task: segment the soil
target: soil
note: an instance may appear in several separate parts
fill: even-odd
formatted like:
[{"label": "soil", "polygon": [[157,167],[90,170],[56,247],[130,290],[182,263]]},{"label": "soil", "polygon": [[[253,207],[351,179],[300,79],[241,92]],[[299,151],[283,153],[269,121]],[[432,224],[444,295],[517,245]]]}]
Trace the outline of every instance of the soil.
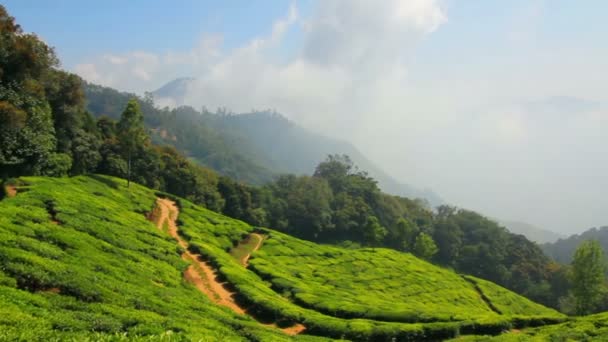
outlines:
[{"label": "soil", "polygon": [[248,266],[248,261],[252,253],[258,250],[261,246],[264,239],[264,236],[260,234],[256,233],[252,233],[249,237],[251,239],[255,238],[256,240],[257,238],[257,243],[256,245],[251,252],[244,256],[241,260],[241,264],[246,267]]},{"label": "soil", "polygon": [[17,190],[16,186],[12,185],[7,185],[5,189],[6,191],[7,197],[15,197],[17,194]]},{"label": "soil", "polygon": [[[216,304],[225,306],[237,313],[242,315],[247,314],[246,309],[238,304],[234,301],[235,294],[224,287],[224,283],[217,281],[217,273],[208,262],[200,260],[200,256],[192,253],[188,251],[188,244],[178,233],[176,222],[179,210],[172,200],[159,198],[157,201],[157,206],[160,210],[155,210],[154,218],[158,229],[162,230],[165,223],[168,227],[168,233],[177,240],[178,244],[186,250],[182,255],[182,258],[191,263],[184,273],[184,278],[194,284],[196,288]],[[302,332],[307,328],[299,323],[286,328],[278,328],[289,335],[295,335]],[[251,234],[259,240],[253,251],[259,249],[263,240],[263,236],[259,234]],[[245,266],[250,256],[250,253],[243,258],[242,262]],[[265,325],[277,328],[275,324],[263,324]]]}]

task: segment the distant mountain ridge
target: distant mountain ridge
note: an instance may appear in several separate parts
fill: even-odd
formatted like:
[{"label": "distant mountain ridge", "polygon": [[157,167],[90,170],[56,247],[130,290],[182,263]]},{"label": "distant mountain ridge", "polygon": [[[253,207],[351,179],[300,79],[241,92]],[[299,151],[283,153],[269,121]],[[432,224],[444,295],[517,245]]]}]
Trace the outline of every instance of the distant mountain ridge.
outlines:
[{"label": "distant mountain ridge", "polygon": [[537,227],[531,224],[519,221],[499,220],[500,224],[506,227],[510,232],[523,235],[530,240],[540,244],[545,243],[551,243],[556,241],[561,238],[565,237],[564,235],[551,231]]},{"label": "distant mountain ridge", "polygon": [[575,234],[563,239],[560,239],[553,243],[546,243],[540,246],[546,254],[561,263],[570,263],[577,247],[585,240],[598,240],[605,253],[608,252],[608,226],[604,226],[599,228],[592,228],[580,234]]},{"label": "distant mountain ridge", "polygon": [[171,107],[180,106],[184,104],[185,97],[187,93],[189,87],[195,80],[194,78],[185,77],[181,78],[178,78],[165,84],[156,90],[151,92],[154,99],[161,104],[171,104]]},{"label": "distant mountain ridge", "polygon": [[279,114],[270,112],[257,112],[223,117],[215,123],[220,131],[228,131],[240,136],[244,136],[261,157],[264,164],[281,173],[310,174],[314,172],[315,166],[329,154],[347,154],[360,169],[366,171],[377,180],[380,188],[387,193],[412,198],[419,198],[427,200],[431,206],[436,206],[444,203],[440,197],[430,190],[421,190],[409,185],[401,183],[389,175],[364,156],[356,147],[347,142],[334,139],[312,132],[296,124]]}]

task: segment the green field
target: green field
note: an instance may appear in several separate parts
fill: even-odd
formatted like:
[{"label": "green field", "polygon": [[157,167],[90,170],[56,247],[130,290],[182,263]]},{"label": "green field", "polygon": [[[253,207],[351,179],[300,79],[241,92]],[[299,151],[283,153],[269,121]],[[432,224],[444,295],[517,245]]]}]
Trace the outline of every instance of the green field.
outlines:
[{"label": "green field", "polygon": [[[458,274],[423,261],[409,254],[387,249],[370,249],[346,250],[299,240],[283,234],[274,232],[251,261],[251,268],[264,279],[269,280],[277,291],[303,305],[334,316],[350,318],[358,317],[397,322],[415,322],[459,321],[500,316],[482,298],[479,290]],[[492,283],[484,282],[481,290],[503,314],[556,317],[558,313],[519,296]]]},{"label": "green field", "polygon": [[608,313],[602,313],[589,316],[583,317],[561,324],[543,327],[525,329],[520,331],[515,331],[505,334],[497,336],[470,336],[454,339],[453,342],[533,342],[554,341],[558,342],[575,341],[608,341]]},{"label": "green field", "polygon": [[[306,335],[289,337],[277,329],[262,325],[246,315],[238,315],[226,308],[217,306],[183,279],[182,274],[188,265],[180,257],[182,250],[168,234],[158,229],[145,218],[153,209],[158,193],[134,184],[128,192],[124,180],[103,176],[70,178],[23,178],[17,197],[0,200],[0,340],[105,340],[138,339],[152,340],[253,341],[323,340],[313,335],[356,340],[397,341],[450,338],[468,334],[497,334],[507,329],[563,321],[565,317],[491,283],[473,278],[466,279],[449,270],[437,267],[407,254],[381,249],[350,250],[310,243],[270,230],[261,230],[202,208],[182,199],[173,198],[181,211],[177,221],[180,233],[189,243],[189,249],[208,258],[237,294],[237,301],[259,320],[285,326],[298,322],[307,326]],[[254,230],[268,235],[261,248],[253,254],[249,268],[243,267],[234,248]],[[244,244],[243,251],[251,250],[251,246]]]},{"label": "green field", "polygon": [[[43,178],[22,178],[29,185],[21,187],[17,197],[0,200],[0,341],[107,340],[133,339],[170,341],[189,340],[214,341],[280,341],[290,339],[277,330],[263,327],[248,317],[234,314],[230,310],[214,305],[191,285],[182,281],[182,273],[187,264],[180,259],[181,251],[174,240],[146,220],[145,215],[153,208],[156,197],[153,191],[133,184],[127,193],[124,181],[108,177],[95,176],[57,179]],[[230,227],[246,227],[232,220]],[[52,211],[58,224],[52,223]],[[208,215],[209,221],[220,216]],[[307,340],[312,338],[303,336],[296,339]]]}]

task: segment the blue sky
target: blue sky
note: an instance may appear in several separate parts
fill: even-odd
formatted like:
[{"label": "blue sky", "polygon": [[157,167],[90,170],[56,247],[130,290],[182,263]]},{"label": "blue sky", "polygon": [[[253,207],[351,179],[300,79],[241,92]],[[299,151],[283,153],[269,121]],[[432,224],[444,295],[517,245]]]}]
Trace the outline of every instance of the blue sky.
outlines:
[{"label": "blue sky", "polygon": [[[402,182],[432,188],[447,201],[501,219],[526,221],[555,231],[570,232],[607,224],[608,153],[604,135],[608,130],[608,94],[605,81],[608,74],[608,0],[532,0],[420,0],[180,1],[56,1],[10,0],[3,3],[27,32],[36,32],[58,51],[64,67],[89,81],[137,93],[155,89],[177,77],[196,77],[185,97],[184,104],[213,108],[225,106],[239,112],[272,107],[307,128],[353,142],[358,148]],[[172,99],[156,99],[159,105],[179,105]]]},{"label": "blue sky", "polygon": [[[285,13],[290,4],[282,0],[252,1],[228,0],[224,1],[194,0],[181,0],[174,2],[159,0],[134,0],[130,1],[110,0],[85,2],[74,0],[43,1],[39,0],[11,0],[2,2],[27,32],[36,32],[56,48],[65,66],[70,67],[82,61],[104,53],[137,50],[157,52],[173,49],[178,50],[191,48],[204,33],[221,33],[224,37],[224,43],[227,48],[231,48],[269,30],[273,21]],[[299,11],[308,11],[311,1],[298,1]]]}]

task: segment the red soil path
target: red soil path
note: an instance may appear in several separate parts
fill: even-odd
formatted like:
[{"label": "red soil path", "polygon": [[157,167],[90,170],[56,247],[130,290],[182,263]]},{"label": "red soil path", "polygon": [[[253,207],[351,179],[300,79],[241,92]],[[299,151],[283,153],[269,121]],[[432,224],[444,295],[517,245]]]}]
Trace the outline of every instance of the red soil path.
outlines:
[{"label": "red soil path", "polygon": [[6,193],[8,198],[9,197],[15,197],[17,194],[17,190],[16,186],[12,185],[9,185],[5,187]]},{"label": "red soil path", "polygon": [[251,239],[256,239],[257,241],[256,245],[251,252],[245,255],[241,260],[241,264],[246,267],[248,266],[248,261],[252,253],[258,250],[261,246],[264,239],[264,236],[260,234],[256,233],[251,233],[248,238]]},{"label": "red soil path", "polygon": [[[231,309],[238,314],[246,314],[246,309],[237,304],[234,299],[235,294],[227,290],[222,283],[217,281],[217,273],[208,262],[200,261],[199,256],[188,251],[188,243],[179,236],[176,221],[179,211],[174,202],[168,199],[163,199],[159,198],[157,201],[157,208],[154,219],[157,227],[162,230],[165,224],[168,226],[168,233],[177,240],[179,245],[185,249],[182,258],[191,263],[184,274],[185,279],[193,283],[198,290],[203,293],[216,304],[225,306]],[[299,323],[291,327],[280,329],[285,333],[291,335],[295,335],[304,331],[305,327]],[[258,242],[254,251],[260,248],[263,239],[262,235],[257,234]],[[249,254],[243,258],[242,262],[246,263],[250,256]],[[276,325],[272,324],[268,326],[276,327]]]}]

